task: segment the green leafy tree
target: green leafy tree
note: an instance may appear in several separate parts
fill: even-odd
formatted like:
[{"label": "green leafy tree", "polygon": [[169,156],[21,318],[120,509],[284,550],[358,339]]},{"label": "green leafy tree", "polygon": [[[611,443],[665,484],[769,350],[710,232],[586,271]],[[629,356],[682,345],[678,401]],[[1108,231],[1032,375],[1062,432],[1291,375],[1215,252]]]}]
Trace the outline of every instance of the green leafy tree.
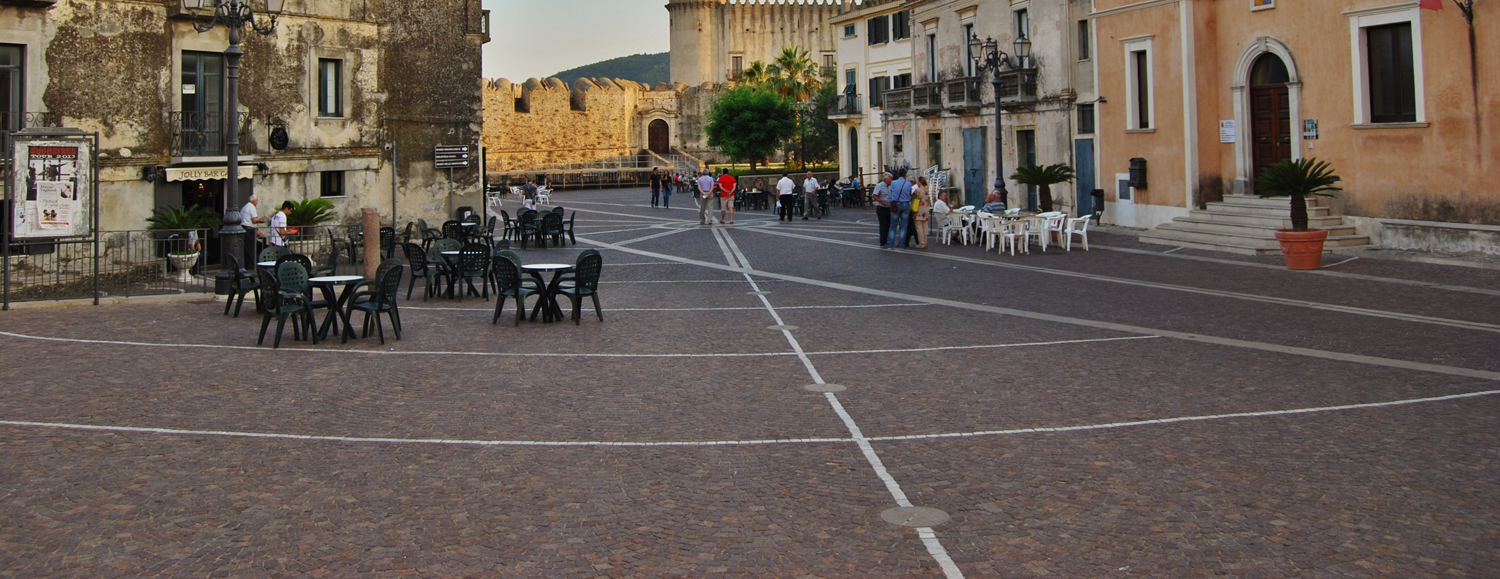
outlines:
[{"label": "green leafy tree", "polygon": [[775,152],[785,140],[795,134],[797,111],[791,102],[775,93],[752,86],[741,86],[724,93],[717,101],[710,112],[706,130],[709,146],[717,148],[733,159],[750,162],[752,170],[757,163]]},{"label": "green leafy tree", "polygon": [[829,114],[837,105],[841,96],[837,91],[835,83],[830,82],[824,84],[814,97],[814,105],[804,118],[805,135],[803,145],[806,151],[807,161],[814,163],[824,163],[837,161],[839,141],[839,125],[828,118]]},{"label": "green leafy tree", "polygon": [[765,86],[770,83],[771,77],[766,64],[764,61],[757,60],[741,72],[739,82],[749,85],[756,86]]},{"label": "green leafy tree", "polygon": [[783,97],[795,102],[806,102],[822,88],[823,80],[821,69],[810,57],[808,51],[789,44],[767,67],[770,85]]},{"label": "green leafy tree", "polygon": [[1039,193],[1039,205],[1043,212],[1053,211],[1053,200],[1050,187],[1055,184],[1074,181],[1075,173],[1071,167],[1065,164],[1055,164],[1048,166],[1024,166],[1017,169],[1010,179],[1022,185],[1033,185],[1038,187]]},{"label": "green leafy tree", "polygon": [[1283,160],[1263,170],[1255,184],[1256,193],[1262,197],[1291,196],[1291,219],[1294,232],[1308,232],[1307,197],[1312,195],[1327,196],[1341,189],[1335,185],[1342,179],[1332,171],[1331,164],[1315,159]]},{"label": "green leafy tree", "polygon": [[155,208],[151,217],[146,220],[149,230],[182,230],[215,229],[223,222],[221,216],[211,209],[195,205],[180,208],[165,206]]}]

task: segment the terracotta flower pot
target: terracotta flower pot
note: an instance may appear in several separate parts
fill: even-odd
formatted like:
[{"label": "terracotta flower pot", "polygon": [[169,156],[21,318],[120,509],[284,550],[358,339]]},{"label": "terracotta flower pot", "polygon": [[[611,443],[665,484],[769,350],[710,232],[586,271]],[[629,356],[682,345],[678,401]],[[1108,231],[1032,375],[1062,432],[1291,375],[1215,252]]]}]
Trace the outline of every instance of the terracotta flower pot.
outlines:
[{"label": "terracotta flower pot", "polygon": [[1318,270],[1321,266],[1321,259],[1325,242],[1329,231],[1318,229],[1311,229],[1304,232],[1298,232],[1290,230],[1279,230],[1274,234],[1280,243],[1288,268],[1294,270]]}]

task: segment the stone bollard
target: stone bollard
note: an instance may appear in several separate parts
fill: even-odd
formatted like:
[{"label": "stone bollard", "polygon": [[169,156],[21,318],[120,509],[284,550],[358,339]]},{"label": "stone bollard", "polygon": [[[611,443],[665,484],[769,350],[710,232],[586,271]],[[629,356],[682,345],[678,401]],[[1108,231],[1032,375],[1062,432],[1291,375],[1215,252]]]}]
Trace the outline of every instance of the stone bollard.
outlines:
[{"label": "stone bollard", "polygon": [[373,208],[366,207],[361,209],[364,234],[364,244],[363,253],[365,257],[364,278],[374,281],[377,271],[378,265],[381,260],[379,231],[381,226],[379,211]]}]

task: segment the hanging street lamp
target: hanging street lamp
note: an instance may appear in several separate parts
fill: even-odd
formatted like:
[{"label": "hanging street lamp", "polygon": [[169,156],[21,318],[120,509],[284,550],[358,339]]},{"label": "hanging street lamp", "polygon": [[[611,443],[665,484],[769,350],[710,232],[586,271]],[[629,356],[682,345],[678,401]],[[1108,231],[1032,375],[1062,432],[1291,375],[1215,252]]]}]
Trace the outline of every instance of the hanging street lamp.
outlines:
[{"label": "hanging street lamp", "polygon": [[[1034,64],[1031,59],[1032,51],[1032,42],[1024,35],[1016,39],[1013,44],[1014,56],[998,49],[998,43],[990,37],[982,41],[975,35],[970,35],[969,48],[977,69],[986,70],[990,73],[995,103],[995,158],[997,170],[995,188],[1008,204],[1008,193],[1005,181],[1003,155],[1003,141],[1001,97],[1002,69],[1014,71],[1034,70]],[[1032,72],[1033,82],[1036,73]]]}]

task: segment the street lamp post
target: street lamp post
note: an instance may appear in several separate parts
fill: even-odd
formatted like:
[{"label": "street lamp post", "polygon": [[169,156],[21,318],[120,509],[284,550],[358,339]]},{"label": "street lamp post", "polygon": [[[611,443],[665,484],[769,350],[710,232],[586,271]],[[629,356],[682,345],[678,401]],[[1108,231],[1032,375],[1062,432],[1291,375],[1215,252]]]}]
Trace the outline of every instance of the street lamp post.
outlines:
[{"label": "street lamp post", "polygon": [[1000,193],[1002,200],[1008,204],[1008,191],[1005,183],[1003,154],[1002,105],[1000,96],[1002,67],[1011,70],[1018,70],[1031,67],[1031,42],[1024,34],[1014,41],[1014,57],[998,49],[998,43],[991,38],[980,41],[976,35],[971,35],[969,42],[970,53],[979,69],[989,70],[995,102],[995,157],[997,172],[995,187]]},{"label": "street lamp post", "polygon": [[274,33],[277,17],[282,11],[286,0],[265,0],[265,12],[270,15],[270,21],[262,26],[247,0],[181,0],[184,13],[195,13],[207,4],[214,9],[213,17],[205,25],[195,17],[192,25],[200,33],[208,32],[221,23],[228,29],[229,45],[224,52],[226,67],[226,107],[228,115],[224,132],[227,161],[226,208],[223,225],[219,233],[221,244],[221,267],[215,278],[215,293],[221,295],[228,295],[233,278],[239,273],[230,270],[230,256],[244,258],[244,244],[253,241],[244,239],[245,230],[241,225],[238,185],[239,175],[238,100],[239,65],[243,52],[240,47],[240,30],[247,25],[262,36]]}]

